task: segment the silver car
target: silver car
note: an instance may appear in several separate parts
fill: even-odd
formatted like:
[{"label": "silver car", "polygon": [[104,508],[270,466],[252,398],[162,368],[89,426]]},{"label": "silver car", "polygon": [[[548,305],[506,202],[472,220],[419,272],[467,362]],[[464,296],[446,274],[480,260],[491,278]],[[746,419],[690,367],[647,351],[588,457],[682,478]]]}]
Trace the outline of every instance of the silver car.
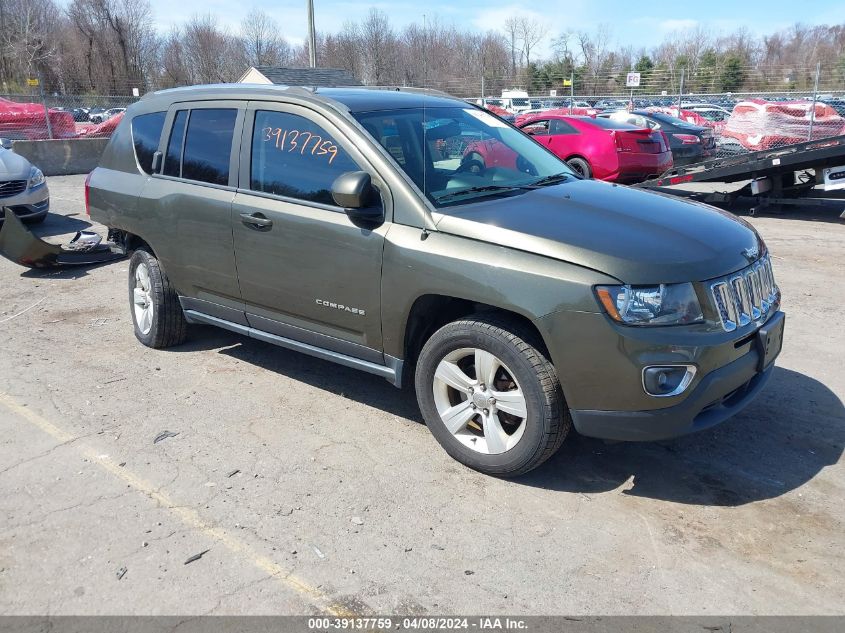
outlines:
[{"label": "silver car", "polygon": [[[23,220],[30,223],[36,223],[44,220],[49,210],[49,193],[44,174],[40,169],[34,166],[25,158],[11,151],[9,141],[3,138],[0,142],[0,206],[9,208],[19,217]],[[0,225],[4,220],[0,212]]]},{"label": "silver car", "polygon": [[125,112],[126,108],[112,108],[103,112],[90,115],[90,121],[97,124],[102,123],[106,121],[120,113]]}]

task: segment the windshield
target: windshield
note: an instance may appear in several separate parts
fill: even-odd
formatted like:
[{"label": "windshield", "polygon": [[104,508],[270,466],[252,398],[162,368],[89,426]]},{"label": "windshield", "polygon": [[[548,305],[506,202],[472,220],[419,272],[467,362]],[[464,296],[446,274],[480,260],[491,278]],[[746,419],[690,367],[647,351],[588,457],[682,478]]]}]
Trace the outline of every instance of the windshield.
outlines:
[{"label": "windshield", "polygon": [[355,113],[355,117],[372,137],[386,149],[396,162],[435,206],[462,204],[480,197],[495,195],[516,195],[531,187],[554,183],[561,179],[576,178],[564,162],[524,134],[497,117],[476,107],[431,107]]}]

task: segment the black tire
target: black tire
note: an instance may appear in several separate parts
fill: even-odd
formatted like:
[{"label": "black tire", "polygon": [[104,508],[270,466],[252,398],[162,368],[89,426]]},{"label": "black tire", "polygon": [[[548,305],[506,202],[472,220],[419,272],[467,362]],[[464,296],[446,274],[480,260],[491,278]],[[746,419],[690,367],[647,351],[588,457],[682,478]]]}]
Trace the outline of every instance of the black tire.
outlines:
[{"label": "black tire", "polygon": [[592,171],[588,162],[580,157],[575,157],[566,161],[569,166],[579,175],[587,179],[592,179]]},{"label": "black tire", "polygon": [[463,157],[458,172],[466,172],[478,175],[480,175],[484,173],[486,169],[482,156],[476,152],[473,152]]},{"label": "black tire", "polygon": [[[431,432],[448,454],[461,463],[480,472],[499,477],[511,477],[523,474],[539,466],[559,449],[571,427],[571,420],[554,367],[542,351],[542,344],[533,333],[521,328],[519,323],[504,317],[483,314],[450,323],[435,332],[423,347],[417,361],[415,380],[417,399],[424,419]],[[445,425],[438,411],[434,393],[434,377],[439,363],[451,353],[464,348],[476,348],[489,352],[498,358],[512,374],[525,396],[526,412],[523,434],[514,446],[499,454],[485,454],[472,449],[456,437]]]},{"label": "black tire", "polygon": [[[136,250],[131,257],[129,267],[129,293],[130,309],[136,338],[146,346],[159,349],[181,344],[186,338],[188,325],[175,290],[171,285],[166,275],[155,256],[146,250]],[[136,271],[140,265],[146,266],[151,283],[150,294],[152,309],[151,323],[147,331],[139,325],[135,307]]]}]

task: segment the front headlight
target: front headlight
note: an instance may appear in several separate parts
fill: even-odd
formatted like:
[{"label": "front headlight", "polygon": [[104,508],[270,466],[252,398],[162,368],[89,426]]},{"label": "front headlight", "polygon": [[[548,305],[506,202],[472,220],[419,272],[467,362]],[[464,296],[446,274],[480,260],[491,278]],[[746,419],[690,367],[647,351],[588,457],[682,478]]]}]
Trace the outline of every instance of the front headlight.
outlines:
[{"label": "front headlight", "polygon": [[703,314],[694,289],[691,283],[663,284],[655,286],[596,286],[597,296],[611,318],[620,323],[639,326],[689,324],[703,321]]},{"label": "front headlight", "polygon": [[30,172],[28,183],[28,188],[32,188],[42,184],[45,182],[45,177],[42,171],[36,167],[32,166]]}]

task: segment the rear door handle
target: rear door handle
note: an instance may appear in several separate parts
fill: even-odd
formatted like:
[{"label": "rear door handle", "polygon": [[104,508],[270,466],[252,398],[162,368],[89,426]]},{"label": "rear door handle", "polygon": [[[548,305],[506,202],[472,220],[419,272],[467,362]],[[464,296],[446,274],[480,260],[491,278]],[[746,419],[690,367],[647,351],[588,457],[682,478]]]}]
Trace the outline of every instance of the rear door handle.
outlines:
[{"label": "rear door handle", "polygon": [[246,213],[241,213],[240,215],[242,223],[256,230],[268,230],[273,226],[273,221],[259,213],[252,214]]}]

